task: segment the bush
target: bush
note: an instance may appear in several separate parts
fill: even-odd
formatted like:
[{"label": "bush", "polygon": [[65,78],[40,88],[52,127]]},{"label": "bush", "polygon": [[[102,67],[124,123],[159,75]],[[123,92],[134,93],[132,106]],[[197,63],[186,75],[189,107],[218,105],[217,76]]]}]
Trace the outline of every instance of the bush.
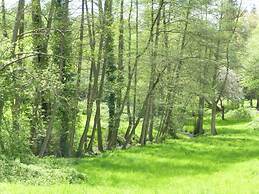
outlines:
[{"label": "bush", "polygon": [[11,161],[5,160],[2,156],[2,160],[0,157],[0,178],[1,182],[6,182],[23,183],[37,185],[47,185],[51,184],[70,183],[78,183],[82,182],[86,180],[86,176],[83,174],[78,172],[74,169],[67,167],[59,167],[56,165],[52,166],[48,164],[41,163],[35,164],[25,164],[18,161]]},{"label": "bush", "polygon": [[249,110],[244,108],[239,108],[237,109],[228,111],[225,116],[227,120],[228,119],[231,120],[246,121],[251,120],[252,118],[251,114]]},{"label": "bush", "polygon": [[259,130],[259,118],[256,119],[248,123],[248,126],[255,130]]}]

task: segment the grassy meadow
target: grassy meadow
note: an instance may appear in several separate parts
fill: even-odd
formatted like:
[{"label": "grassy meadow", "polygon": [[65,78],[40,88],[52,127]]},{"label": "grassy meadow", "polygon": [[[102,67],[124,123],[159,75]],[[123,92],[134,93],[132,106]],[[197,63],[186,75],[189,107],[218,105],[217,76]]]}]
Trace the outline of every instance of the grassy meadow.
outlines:
[{"label": "grassy meadow", "polygon": [[[259,193],[259,131],[254,128],[250,121],[244,121],[240,122],[232,120],[219,121],[217,122],[219,135],[215,136],[206,135],[196,138],[182,137],[176,140],[168,140],[163,144],[154,144],[142,148],[136,147],[126,150],[118,150],[111,152],[107,152],[99,156],[80,159],[61,159],[62,161],[66,160],[66,165],[70,166],[87,175],[87,182],[79,184],[69,184],[37,186],[31,185],[0,183],[0,194],[72,194],[116,194],[125,194],[129,193],[144,194],[168,193],[191,194],[254,194]],[[209,122],[205,121],[205,127],[209,128]],[[257,114],[253,119],[252,123],[257,121]]]}]

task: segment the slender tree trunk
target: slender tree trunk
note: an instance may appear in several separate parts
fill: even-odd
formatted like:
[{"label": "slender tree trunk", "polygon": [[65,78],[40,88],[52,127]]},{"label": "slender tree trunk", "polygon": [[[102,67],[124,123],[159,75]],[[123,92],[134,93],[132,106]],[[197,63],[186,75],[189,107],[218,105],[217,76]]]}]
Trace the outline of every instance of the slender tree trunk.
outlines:
[{"label": "slender tree trunk", "polygon": [[[100,86],[98,92],[98,97],[96,101],[96,110],[95,121],[94,121],[97,128],[97,132],[98,148],[99,151],[102,152],[104,151],[103,144],[102,132],[101,121],[101,100],[103,95],[103,91],[105,75],[106,66],[107,65],[103,64],[101,77],[100,82]],[[99,63],[101,59],[102,51],[103,42],[102,38],[101,38],[99,50]]]},{"label": "slender tree trunk", "polygon": [[135,2],[136,11],[135,26],[136,41],[135,42],[136,47],[135,54],[134,71],[134,80],[133,97],[133,123],[135,123],[136,119],[137,98],[137,94],[138,72],[138,65],[139,47],[139,1],[137,0]]},{"label": "slender tree trunk", "polygon": [[34,154],[38,154],[38,149],[40,140],[37,136],[45,129],[47,128],[48,118],[47,111],[48,113],[48,103],[46,103],[46,98],[45,91],[44,93],[41,84],[44,78],[41,77],[44,69],[47,67],[47,59],[45,54],[47,51],[46,46],[47,48],[48,41],[45,37],[43,31],[43,25],[41,7],[40,0],[32,0],[32,25],[34,33],[32,37],[33,39],[33,52],[38,53],[33,59],[34,68],[37,74],[40,79],[35,81],[35,93],[33,101],[32,109],[31,130],[31,148]]},{"label": "slender tree trunk", "polygon": [[[191,11],[191,1],[189,0],[188,2],[188,6],[186,10],[185,21],[183,25],[183,30],[180,44],[179,53],[179,60],[175,66],[169,80],[170,80],[169,92],[167,96],[168,100],[167,99],[168,102],[163,123],[164,124],[160,126],[163,127],[160,129],[156,139],[159,140],[159,138],[163,137],[168,133],[174,138],[176,138],[176,132],[174,128],[173,127],[172,118],[174,101],[176,97],[179,92],[178,84],[182,67],[184,63],[182,59],[184,52],[186,44],[188,34],[189,22],[189,18]],[[166,49],[168,48],[167,41],[164,41],[164,42]],[[168,69],[171,73],[171,67],[169,63],[168,65],[169,69]],[[164,26],[166,26],[165,24],[164,22]]]},{"label": "slender tree trunk", "polygon": [[77,151],[77,156],[80,157],[81,157],[83,153],[83,149],[85,145],[87,142],[87,136],[90,124],[92,113],[93,104],[92,99],[92,78],[93,72],[92,68],[94,67],[91,67],[90,72],[90,78],[88,86],[87,104],[86,113],[86,119],[83,133],[80,139],[79,145]]},{"label": "slender tree trunk", "polygon": [[144,114],[144,118],[143,120],[141,133],[139,142],[142,146],[146,144],[146,140],[147,132],[149,122],[148,118],[149,120],[150,104],[150,95],[147,101],[147,104],[144,106],[146,106]]},{"label": "slender tree trunk", "polygon": [[2,23],[1,27],[2,29],[2,33],[3,37],[8,38],[8,35],[6,25],[6,15],[5,2],[6,1],[2,0],[1,8],[2,16]]},{"label": "slender tree trunk", "polygon": [[250,101],[250,107],[253,108],[253,98],[251,97],[249,101]]},{"label": "slender tree trunk", "polygon": [[259,96],[257,96],[256,101],[256,108],[259,112]]},{"label": "slender tree trunk", "polygon": [[4,114],[4,100],[2,95],[0,95],[0,129],[2,125],[2,122]]},{"label": "slender tree trunk", "polygon": [[217,105],[215,98],[212,102],[212,106],[211,117],[211,134],[213,135],[217,135],[216,124],[216,120],[217,106]]},{"label": "slender tree trunk", "polygon": [[[153,84],[151,88],[149,89],[147,93],[141,109],[140,111],[140,115],[143,115],[145,113],[147,106],[148,101],[151,94],[156,87],[160,80],[162,75],[166,69],[167,68],[163,68],[163,70],[157,75],[156,79]],[[135,130],[139,124],[141,119],[141,116],[139,116],[135,122],[130,132],[128,137],[127,137],[125,142],[123,146],[123,150],[124,148],[125,150],[128,144],[131,140],[132,136],[135,134]]]},{"label": "slender tree trunk", "polygon": [[97,123],[97,131],[98,145],[98,149],[101,153],[102,152],[104,151],[103,144],[102,131],[101,122],[100,113],[101,115],[100,110],[100,103],[98,103],[97,110],[98,108]]},{"label": "slender tree trunk", "polygon": [[114,55],[114,34],[112,29],[113,21],[112,4],[112,0],[105,0],[105,32],[104,59],[104,63],[106,63],[107,82],[108,90],[107,103],[109,111],[108,131],[108,135],[107,142],[108,142],[107,149],[111,149],[115,146],[110,142],[114,142],[111,139],[113,135],[115,129],[116,99],[116,83],[117,75],[116,77],[117,68],[115,64]]},{"label": "slender tree trunk", "polygon": [[[45,54],[47,54],[48,50],[49,42],[50,30],[52,26],[53,15],[55,7],[54,0],[52,0],[50,6],[48,14],[48,18],[45,33],[39,30],[43,27],[42,19],[40,19],[41,23],[36,22],[41,16],[42,12],[37,10],[42,8],[40,6],[40,1],[35,1],[36,5],[33,15],[33,19],[32,19],[35,23],[34,29],[40,32],[40,36],[35,35],[34,40],[34,46],[35,52],[40,52],[34,60],[35,65],[38,70],[40,78],[43,72],[40,72],[48,66],[48,59]],[[45,132],[46,134],[44,138],[42,138],[42,143],[39,149],[39,157],[43,157],[49,144],[53,126],[54,124],[54,114],[56,110],[56,101],[55,97],[53,102],[51,102],[50,97],[51,90],[45,91],[41,91],[41,86],[39,83],[39,88],[35,92],[37,97],[33,100],[41,100],[41,102],[35,102],[33,108],[39,109],[40,103],[42,107],[40,111],[34,109],[33,115],[39,118],[34,121],[37,122],[37,120],[43,119]],[[35,138],[37,134],[33,135],[37,130],[33,127],[38,125],[34,123],[32,126],[32,131],[31,139]],[[41,115],[37,115],[38,112]],[[42,80],[46,78],[41,78]],[[39,54],[42,52],[43,54]],[[51,109],[55,109],[55,111],[53,110]]]},{"label": "slender tree trunk", "polygon": [[71,156],[73,154],[74,140],[75,133],[76,129],[77,118],[79,110],[78,108],[78,104],[80,99],[80,91],[81,79],[81,75],[83,56],[83,50],[84,32],[84,26],[85,16],[84,12],[85,8],[85,0],[82,0],[81,3],[81,15],[79,39],[79,47],[78,58],[77,71],[76,90],[75,104],[73,108],[74,108],[72,129],[71,130],[69,139],[70,143],[70,149],[69,151]]},{"label": "slender tree trunk", "polygon": [[[128,19],[128,78],[129,80],[132,72],[131,63],[131,53],[132,51],[131,47],[132,43],[132,31],[131,22],[133,6],[133,0],[131,0],[130,3],[130,7]],[[126,132],[124,136],[125,140],[127,138],[133,125],[134,120],[132,115],[131,112],[130,94],[130,90],[128,95],[126,104],[127,108],[128,122],[128,126]],[[134,72],[133,75],[134,77]],[[138,25],[137,23],[136,25]]]},{"label": "slender tree trunk", "polygon": [[[96,98],[96,96],[98,92],[97,87],[98,85],[99,67],[96,67],[95,54],[95,37],[94,22],[92,18],[92,21],[91,21],[87,0],[85,3],[87,24],[89,36],[89,41],[91,52],[91,61],[90,78],[88,86],[87,106],[87,116],[83,133],[80,139],[79,145],[77,151],[77,157],[81,157],[83,153],[83,149],[87,144],[87,136],[89,129],[92,116],[92,114],[93,104]],[[92,12],[92,16],[93,18],[93,13]],[[93,6],[93,1],[92,4]]]},{"label": "slender tree trunk", "polygon": [[223,102],[223,101],[220,97],[219,101],[220,101],[221,115],[222,120],[225,120],[225,108]]},{"label": "slender tree trunk", "polygon": [[[12,57],[15,57],[15,51],[17,43],[17,40],[21,40],[22,38],[22,36],[18,37],[18,35],[23,33],[23,29],[24,27],[23,23],[24,17],[24,11],[25,1],[23,0],[19,0],[17,13],[13,30],[12,39],[13,48],[11,53]],[[12,120],[13,128],[15,131],[19,131],[20,127],[19,119],[20,119],[20,93],[14,96],[11,102],[11,106]],[[18,91],[18,88],[19,90],[17,77],[15,70],[12,73],[13,82]]]},{"label": "slender tree trunk", "polygon": [[93,145],[95,137],[97,126],[97,124],[98,120],[97,122],[98,116],[98,111],[96,108],[96,115],[95,113],[94,123],[91,136],[87,149],[88,154],[89,153],[93,153]]},{"label": "slender tree trunk", "polygon": [[[159,11],[155,21],[155,16],[154,11],[155,13],[154,6],[154,0],[152,0],[151,22],[151,26],[155,22],[156,22],[156,31],[155,36],[151,35],[150,39],[151,53],[151,62],[150,60],[151,66],[150,79],[149,84],[149,88],[152,87],[155,78],[156,72],[156,62],[158,46],[159,34],[160,21],[161,15],[161,11]],[[155,91],[152,91],[152,92],[148,100],[146,111],[144,114],[143,122],[140,139],[140,143],[141,145],[145,145],[146,143],[147,135],[149,135],[149,140],[152,141],[153,139],[153,131],[154,103]],[[163,1],[160,1],[160,8],[162,5]]]},{"label": "slender tree trunk", "polygon": [[194,132],[194,136],[195,135],[203,134],[204,133],[203,124],[203,120],[204,110],[205,100],[204,96],[199,96],[199,104],[198,117],[195,128]]},{"label": "slender tree trunk", "polygon": [[[104,38],[104,33],[106,33],[102,30],[101,29],[101,34],[99,46],[98,57],[98,65],[99,67],[101,63],[102,64],[101,77],[99,85],[98,96],[96,102],[96,119],[97,125],[96,123],[97,129],[97,135],[98,149],[101,153],[102,152],[104,151],[103,144],[102,130],[101,123],[101,101],[103,94],[103,90],[106,72],[106,64],[101,62],[103,54]],[[104,17],[102,5],[102,1],[100,0],[98,2],[99,16],[99,20],[100,26],[103,26],[104,24]]]},{"label": "slender tree trunk", "polygon": [[124,57],[124,16],[123,18],[124,10],[124,0],[121,0],[120,5],[120,17],[119,36],[118,55],[118,64],[117,71],[118,73],[116,82],[117,86],[116,90],[115,88],[116,94],[116,105],[114,119],[114,129],[110,131],[110,137],[108,143],[108,149],[111,149],[116,147],[117,141],[118,132],[120,124],[120,119],[121,115],[120,115],[119,111],[124,108],[122,93],[123,86],[124,80],[124,61],[123,63]]},{"label": "slender tree trunk", "polygon": [[[1,8],[2,16],[2,23],[1,27],[2,29],[2,33],[3,37],[8,38],[8,35],[6,25],[6,17],[5,2],[6,1],[2,0]],[[0,126],[1,126],[3,118],[4,112],[4,106],[5,102],[4,98],[4,94],[0,94]]]},{"label": "slender tree trunk", "polygon": [[54,122],[55,118],[56,108],[56,101],[54,98],[52,105],[50,101],[49,104],[52,106],[49,106],[48,115],[50,116],[47,129],[46,132],[46,134],[40,149],[39,153],[39,157],[43,157],[47,150],[48,145],[50,140],[53,129]]}]

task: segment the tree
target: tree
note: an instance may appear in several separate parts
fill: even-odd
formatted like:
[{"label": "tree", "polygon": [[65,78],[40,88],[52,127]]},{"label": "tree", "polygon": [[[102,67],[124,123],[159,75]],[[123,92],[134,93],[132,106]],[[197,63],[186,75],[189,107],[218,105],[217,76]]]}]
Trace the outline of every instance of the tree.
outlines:
[{"label": "tree", "polygon": [[62,84],[62,88],[60,92],[61,97],[60,99],[60,106],[58,107],[59,111],[60,121],[60,152],[61,156],[66,156],[64,157],[70,156],[69,150],[70,150],[69,138],[69,134],[71,131],[72,108],[71,106],[74,93],[72,86],[72,82],[74,79],[72,72],[73,67],[70,61],[71,46],[70,41],[71,41],[69,27],[69,0],[62,1],[57,1],[55,4],[54,27],[55,31],[54,37],[53,52],[55,56],[54,59],[55,64],[59,67],[59,75],[60,83]]}]

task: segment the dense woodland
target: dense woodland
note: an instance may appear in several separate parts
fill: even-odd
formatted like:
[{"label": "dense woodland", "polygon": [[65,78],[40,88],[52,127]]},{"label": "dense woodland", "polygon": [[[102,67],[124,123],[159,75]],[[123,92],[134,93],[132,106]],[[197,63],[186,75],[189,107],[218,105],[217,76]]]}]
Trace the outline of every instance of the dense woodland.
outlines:
[{"label": "dense woodland", "polygon": [[[216,120],[225,119],[225,111],[234,107],[241,111],[245,99],[250,100],[253,107],[253,99],[257,99],[257,106],[259,110],[258,54],[254,50],[258,41],[254,35],[258,31],[256,9],[245,10],[241,1],[233,0],[108,0],[83,0],[77,3],[79,9],[72,9],[70,0],[32,1],[19,0],[15,7],[7,8],[5,0],[1,0],[0,77],[0,154],[13,159],[33,154],[40,157],[51,155],[62,157],[77,157],[119,148],[125,149],[131,146],[162,142],[169,138],[178,138],[179,133],[186,133],[194,137],[207,133],[218,135]],[[203,123],[205,112],[210,118],[210,128],[204,129]],[[185,131],[184,126],[191,123],[191,130]]]}]

